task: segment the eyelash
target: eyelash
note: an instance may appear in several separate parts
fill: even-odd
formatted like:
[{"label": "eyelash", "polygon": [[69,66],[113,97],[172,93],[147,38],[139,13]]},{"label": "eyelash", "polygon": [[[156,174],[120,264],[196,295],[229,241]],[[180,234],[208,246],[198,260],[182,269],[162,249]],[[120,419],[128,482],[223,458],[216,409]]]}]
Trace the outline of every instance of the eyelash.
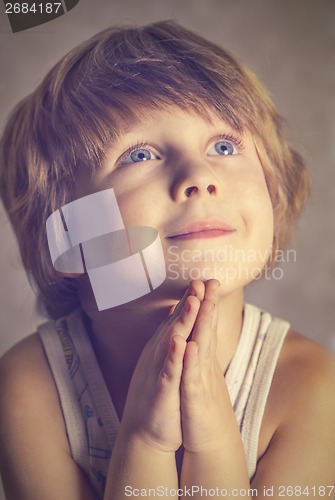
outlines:
[{"label": "eyelash", "polygon": [[244,146],[241,138],[238,137],[230,134],[225,134],[218,136],[218,137],[215,141],[215,142],[219,142],[220,140],[224,140],[230,142],[241,152],[244,150]]},{"label": "eyelash", "polygon": [[132,152],[137,150],[140,149],[146,149],[152,153],[153,154],[154,154],[153,149],[150,145],[144,142],[139,142],[131,146],[123,153],[122,154],[117,161],[117,165],[122,164],[124,160],[130,156]]},{"label": "eyelash", "polygon": [[[123,161],[130,156],[132,152],[141,149],[146,149],[153,154],[155,154],[152,147],[148,144],[144,142],[138,142],[131,146],[121,155],[117,161],[117,165],[122,165]],[[224,134],[217,137],[212,143],[218,142],[224,140],[230,142],[241,152],[244,150],[242,139],[236,136],[229,134]]]}]

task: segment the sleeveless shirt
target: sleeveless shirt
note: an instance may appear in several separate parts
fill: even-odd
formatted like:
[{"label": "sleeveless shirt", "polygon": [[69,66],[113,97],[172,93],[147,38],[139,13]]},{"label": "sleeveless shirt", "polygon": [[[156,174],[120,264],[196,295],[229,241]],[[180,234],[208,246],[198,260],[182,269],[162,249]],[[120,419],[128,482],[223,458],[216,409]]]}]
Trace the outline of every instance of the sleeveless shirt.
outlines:
[{"label": "sleeveless shirt", "polygon": [[[38,328],[38,333],[41,340],[58,393],[71,453],[74,460],[82,469],[99,498],[103,498],[108,466],[120,422],[98,363],[80,310],[75,310],[67,317],[45,323]],[[275,369],[282,345],[290,325],[285,321],[278,319],[250,304],[245,304],[242,330],[237,348],[226,373],[225,378],[244,446],[250,480],[256,472],[258,443],[262,420]]]}]

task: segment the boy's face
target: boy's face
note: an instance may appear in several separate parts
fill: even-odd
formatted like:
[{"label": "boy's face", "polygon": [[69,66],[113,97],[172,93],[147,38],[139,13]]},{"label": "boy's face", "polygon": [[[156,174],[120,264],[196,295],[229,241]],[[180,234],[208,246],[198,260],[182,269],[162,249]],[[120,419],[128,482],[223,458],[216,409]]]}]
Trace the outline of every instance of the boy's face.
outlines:
[{"label": "boy's face", "polygon": [[77,185],[76,198],[113,187],[125,226],[151,226],[158,230],[164,251],[167,273],[167,280],[164,286],[179,293],[191,279],[203,279],[218,278],[227,293],[243,286],[254,279],[265,264],[270,254],[273,236],[273,210],[262,167],[250,135],[246,134],[240,135],[229,127],[226,123],[214,115],[210,124],[198,116],[177,110],[143,112],[143,119],[135,125],[125,125],[124,131],[112,145],[101,169],[94,173],[92,178],[84,172],[80,174]]}]

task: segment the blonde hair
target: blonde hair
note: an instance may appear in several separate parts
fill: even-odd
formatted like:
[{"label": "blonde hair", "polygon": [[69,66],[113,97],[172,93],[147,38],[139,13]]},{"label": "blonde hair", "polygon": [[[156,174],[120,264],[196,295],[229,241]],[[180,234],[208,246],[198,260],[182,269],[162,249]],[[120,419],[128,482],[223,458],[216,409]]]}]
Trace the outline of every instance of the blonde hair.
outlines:
[{"label": "blonde hair", "polygon": [[206,118],[213,112],[227,122],[234,129],[241,132],[246,129],[252,133],[264,171],[274,210],[275,228],[273,252],[286,245],[309,192],[309,179],[302,157],[288,144],[283,131],[283,122],[264,88],[253,73],[224,50],[172,21],[164,21],[137,28],[111,28],[103,31],[68,53],[47,75],[38,88],[15,108],[7,124],[0,145],[0,192],[17,237],[24,265],[36,286],[41,306],[53,318],[66,314],[79,305],[77,281],[60,275],[52,266],[46,237],[45,222],[50,214],[72,199],[77,170],[81,167],[93,171],[99,168],[111,141],[118,135],[120,119],[136,120],[144,109],[160,109],[175,107],[194,112]]}]

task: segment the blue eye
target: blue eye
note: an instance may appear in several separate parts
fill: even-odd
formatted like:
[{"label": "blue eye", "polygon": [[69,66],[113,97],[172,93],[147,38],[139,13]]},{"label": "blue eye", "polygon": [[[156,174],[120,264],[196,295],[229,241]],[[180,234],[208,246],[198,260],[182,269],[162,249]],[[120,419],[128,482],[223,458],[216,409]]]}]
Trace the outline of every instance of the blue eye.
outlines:
[{"label": "blue eye", "polygon": [[125,157],[122,161],[122,163],[126,164],[133,163],[137,163],[145,161],[150,160],[158,159],[158,157],[153,154],[148,148],[140,147],[128,152]]},{"label": "blue eye", "polygon": [[152,156],[152,153],[147,149],[142,148],[132,152],[130,155],[130,159],[134,162],[139,162],[143,161],[150,160]]},{"label": "blue eye", "polygon": [[217,155],[215,154],[222,155],[234,155],[238,153],[237,149],[235,147],[232,142],[225,140],[222,140],[215,142],[211,147],[208,152],[208,155]]},{"label": "blue eye", "polygon": [[144,161],[151,160],[157,160],[160,158],[154,154],[149,148],[142,146],[136,146],[132,148],[131,148],[122,155],[119,160],[120,163],[123,164],[140,163]]},{"label": "blue eye", "polygon": [[159,160],[161,159],[158,153],[154,152],[151,146],[145,143],[137,143],[127,149],[118,159],[115,164],[116,166],[131,165],[135,163],[141,163],[145,161]]}]

